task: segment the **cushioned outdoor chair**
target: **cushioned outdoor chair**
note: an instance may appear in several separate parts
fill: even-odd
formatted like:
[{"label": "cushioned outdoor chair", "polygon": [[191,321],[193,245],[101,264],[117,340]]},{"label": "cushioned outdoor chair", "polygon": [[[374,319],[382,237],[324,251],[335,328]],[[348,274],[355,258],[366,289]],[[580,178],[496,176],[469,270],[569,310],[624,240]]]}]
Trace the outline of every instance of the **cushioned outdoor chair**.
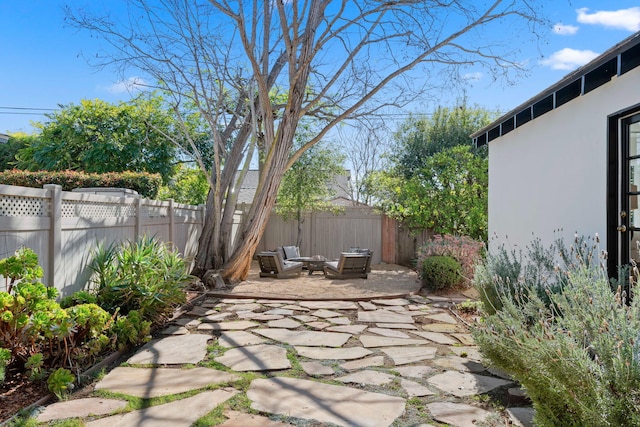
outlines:
[{"label": "cushioned outdoor chair", "polygon": [[324,274],[326,278],[346,279],[349,278],[362,278],[366,279],[368,276],[368,270],[370,267],[371,254],[367,253],[342,253],[338,261],[334,261],[326,262],[324,268]]},{"label": "cushioned outdoor chair", "polygon": [[303,263],[283,260],[279,252],[262,252],[257,255],[258,262],[261,270],[260,277],[270,277],[283,278],[297,276],[301,275]]},{"label": "cushioned outdoor chair", "polygon": [[286,260],[300,258],[300,252],[298,247],[296,246],[281,246],[276,249],[276,250],[282,256],[283,260]]}]

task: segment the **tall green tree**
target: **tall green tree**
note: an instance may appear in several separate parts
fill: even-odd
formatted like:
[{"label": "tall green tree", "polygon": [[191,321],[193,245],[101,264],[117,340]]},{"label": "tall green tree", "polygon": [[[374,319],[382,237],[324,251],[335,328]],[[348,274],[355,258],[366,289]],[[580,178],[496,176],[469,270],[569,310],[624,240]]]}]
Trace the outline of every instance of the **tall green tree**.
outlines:
[{"label": "tall green tree", "polygon": [[160,187],[158,195],[158,200],[163,200],[174,199],[175,202],[195,205],[205,204],[209,188],[209,185],[205,175],[200,168],[195,167],[185,164],[179,164],[175,174],[167,184]]},{"label": "tall green tree", "polygon": [[[518,32],[525,39],[536,35],[531,30],[539,21],[538,4],[531,0],[496,0],[485,3],[473,0],[441,1],[314,0],[258,1],[128,0],[125,16],[97,16],[85,8],[67,13],[67,22],[102,39],[104,49],[94,56],[96,67],[106,66],[147,76],[170,94],[176,112],[191,104],[208,123],[214,140],[212,163],[199,162],[209,175],[211,189],[207,202],[207,215],[199,243],[194,273],[203,276],[210,270],[221,270],[223,278],[230,282],[247,279],[252,259],[277,198],[278,190],[285,172],[308,149],[321,140],[343,120],[405,105],[436,86],[450,88],[453,80],[472,68],[486,70],[496,77],[522,65],[511,42]],[[258,152],[262,167],[255,197],[236,240],[232,245],[233,214],[237,203],[238,170],[254,148]],[[298,124],[306,115],[324,118],[323,129],[291,155]],[[273,88],[279,88],[284,97],[273,97]],[[500,38],[487,37],[499,29]]]},{"label": "tall green tree", "polygon": [[443,150],[427,158],[424,165],[408,179],[401,175],[385,172],[377,174],[377,194],[380,205],[386,214],[400,221],[411,230],[417,231],[428,230],[438,233],[465,235],[486,242],[488,226],[487,208],[488,204],[488,160],[473,153],[470,147],[462,145]]},{"label": "tall green tree", "polygon": [[[439,106],[430,116],[420,115],[411,117],[404,121],[394,135],[394,147],[391,161],[404,177],[409,178],[419,171],[425,166],[428,159],[435,154],[448,148],[463,145],[472,146],[472,142],[469,136],[475,131],[489,124],[496,117],[496,113],[477,107],[470,107],[464,104],[454,107]],[[482,148],[473,150],[476,154],[486,157],[487,153],[486,146]]]},{"label": "tall green tree", "polygon": [[96,173],[128,171],[159,173],[165,182],[172,176],[178,149],[170,138],[182,134],[182,127],[178,133],[173,112],[166,107],[161,96],[140,96],[128,102],[122,102],[116,105],[100,100],[82,100],[78,105],[72,104],[65,106],[51,114],[47,115],[48,122],[36,124],[40,131],[39,137],[18,151],[16,166],[21,169],[34,170],[76,170]]},{"label": "tall green tree", "polygon": [[[275,211],[286,219],[293,219],[297,221],[297,239],[296,244],[299,248],[302,244],[302,225],[304,221],[304,213],[335,210],[337,206],[332,203],[331,199],[336,193],[335,183],[337,176],[345,174],[344,164],[345,156],[323,143],[319,143],[309,149],[295,161],[285,174],[279,189]],[[297,145],[305,144],[300,139]]]},{"label": "tall green tree", "polygon": [[0,171],[15,168],[17,163],[16,156],[19,151],[27,146],[34,144],[38,138],[38,134],[28,134],[20,132],[9,134],[9,139],[6,144],[0,144]]}]

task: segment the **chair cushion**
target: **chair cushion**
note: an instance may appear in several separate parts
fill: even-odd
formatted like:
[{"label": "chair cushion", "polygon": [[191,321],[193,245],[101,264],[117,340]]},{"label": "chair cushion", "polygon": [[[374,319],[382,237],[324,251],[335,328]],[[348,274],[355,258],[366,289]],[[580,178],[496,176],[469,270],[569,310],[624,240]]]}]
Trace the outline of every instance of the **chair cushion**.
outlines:
[{"label": "chair cushion", "polygon": [[299,258],[300,256],[299,252],[299,248],[296,246],[283,246],[284,256],[285,254],[284,259]]}]

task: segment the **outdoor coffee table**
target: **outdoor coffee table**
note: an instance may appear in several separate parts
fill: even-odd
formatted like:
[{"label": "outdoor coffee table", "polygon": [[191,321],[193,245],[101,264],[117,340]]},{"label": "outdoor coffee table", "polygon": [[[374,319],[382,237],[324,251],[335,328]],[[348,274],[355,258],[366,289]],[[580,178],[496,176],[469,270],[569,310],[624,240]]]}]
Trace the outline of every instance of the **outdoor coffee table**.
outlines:
[{"label": "outdoor coffee table", "polygon": [[325,257],[320,255],[316,255],[311,257],[300,257],[288,259],[290,261],[302,262],[307,270],[309,275],[316,271],[323,271],[325,263],[328,259]]}]

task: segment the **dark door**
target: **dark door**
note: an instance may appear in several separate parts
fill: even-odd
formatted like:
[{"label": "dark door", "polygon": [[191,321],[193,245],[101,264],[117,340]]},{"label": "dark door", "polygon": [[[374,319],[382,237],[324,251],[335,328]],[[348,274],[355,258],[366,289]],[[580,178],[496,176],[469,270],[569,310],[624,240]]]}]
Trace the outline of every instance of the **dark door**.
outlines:
[{"label": "dark door", "polygon": [[640,114],[635,114],[619,120],[620,139],[619,137],[620,146],[619,201],[618,222],[616,226],[617,238],[617,245],[619,249],[618,265],[628,265],[632,259],[640,264],[640,211],[639,207],[640,191]]}]

